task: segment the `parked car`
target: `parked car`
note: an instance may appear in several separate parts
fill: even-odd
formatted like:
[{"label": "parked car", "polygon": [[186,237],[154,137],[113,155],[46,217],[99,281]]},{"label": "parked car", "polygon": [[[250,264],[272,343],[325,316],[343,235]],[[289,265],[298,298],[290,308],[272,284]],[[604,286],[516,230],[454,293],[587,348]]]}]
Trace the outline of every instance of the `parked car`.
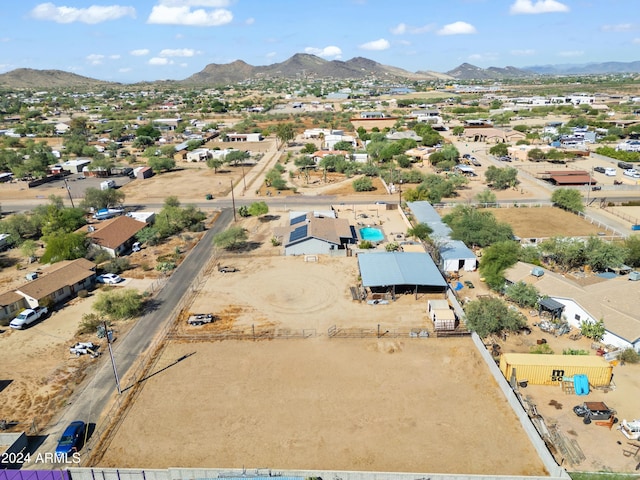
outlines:
[{"label": "parked car", "polygon": [[619,168],[623,169],[624,170],[632,169],[633,167],[634,166],[630,163],[622,161],[619,161],[617,164]]},{"label": "parked car", "polygon": [[82,447],[86,426],[83,421],[74,421],[67,426],[59,440],[55,450],[55,455],[68,455],[78,451]]},{"label": "parked car", "polygon": [[623,175],[634,178],[640,178],[640,171],[633,169],[626,169],[628,170],[624,170]]},{"label": "parked car", "polygon": [[478,161],[475,157],[470,160],[472,164],[472,165],[477,166],[481,166],[481,164],[479,160]]},{"label": "parked car", "polygon": [[14,329],[18,329],[18,330],[27,328],[30,325],[48,314],[48,307],[37,307],[34,309],[25,309],[16,317],[10,322],[9,326]]},{"label": "parked car", "polygon": [[611,167],[607,167],[606,169],[605,167],[605,175],[610,176],[615,176],[617,175],[617,171],[615,168]]},{"label": "parked car", "polygon": [[594,166],[594,171],[600,173],[605,173],[605,167],[600,166],[596,166],[595,168]]},{"label": "parked car", "polygon": [[222,273],[231,273],[239,271],[237,269],[237,268],[230,266],[223,266],[218,268],[218,271]]},{"label": "parked car", "polygon": [[117,284],[123,281],[123,280],[119,275],[110,273],[105,273],[107,274],[99,275],[96,279],[97,283],[110,284]]},{"label": "parked car", "polygon": [[497,159],[500,161],[507,162],[511,162],[512,160],[510,156],[502,156]]},{"label": "parked car", "polygon": [[615,411],[611,409],[603,402],[586,402],[582,404],[573,407],[573,411],[577,416],[582,417],[585,424],[589,424],[593,420],[609,420],[615,413]]}]

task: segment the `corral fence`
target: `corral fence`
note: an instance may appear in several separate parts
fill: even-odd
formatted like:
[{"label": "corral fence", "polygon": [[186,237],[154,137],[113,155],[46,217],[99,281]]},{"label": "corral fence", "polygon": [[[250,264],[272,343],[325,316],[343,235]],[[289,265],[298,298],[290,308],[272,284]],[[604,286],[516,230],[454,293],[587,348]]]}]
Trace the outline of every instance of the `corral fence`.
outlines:
[{"label": "corral fence", "polygon": [[327,335],[330,339],[335,338],[340,338],[344,339],[351,338],[427,338],[434,334],[425,328],[402,328],[388,329],[378,324],[377,328],[344,328],[334,325],[328,328]]},{"label": "corral fence", "polygon": [[283,329],[277,328],[262,329],[253,327],[249,330],[234,329],[221,332],[180,332],[174,331],[169,333],[166,338],[168,340],[186,342],[206,342],[232,340],[250,340],[254,341],[265,340],[288,339],[303,339],[317,337],[317,333],[316,329]]},{"label": "corral fence", "polygon": [[634,216],[629,215],[623,212],[621,212],[616,209],[614,209],[606,206],[601,209],[617,217],[629,222],[633,225],[639,225],[640,223],[640,219]]}]

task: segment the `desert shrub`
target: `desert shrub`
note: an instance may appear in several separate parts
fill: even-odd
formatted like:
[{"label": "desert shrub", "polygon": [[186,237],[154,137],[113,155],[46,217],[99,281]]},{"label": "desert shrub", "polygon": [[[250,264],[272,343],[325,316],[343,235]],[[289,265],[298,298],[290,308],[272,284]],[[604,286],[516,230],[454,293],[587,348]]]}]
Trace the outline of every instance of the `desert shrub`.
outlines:
[{"label": "desert shrub", "polygon": [[281,245],[281,241],[276,237],[272,237],[271,240],[271,242],[272,246],[276,247]]},{"label": "desert shrub", "polygon": [[554,352],[551,348],[547,343],[543,343],[543,344],[531,346],[530,349],[530,353],[535,354],[554,354]]},{"label": "desert shrub", "polygon": [[96,333],[98,327],[103,321],[100,315],[96,313],[86,313],[82,315],[81,320],[77,332],[78,335],[87,334],[91,334]]},{"label": "desert shrub", "polygon": [[83,289],[78,291],[78,297],[80,298],[84,298],[88,297],[88,291],[85,289]]},{"label": "desert shrub", "polygon": [[107,273],[119,274],[128,269],[131,268],[130,262],[128,258],[122,257],[112,258],[109,262],[102,267],[103,271]]},{"label": "desert shrub", "polygon": [[371,242],[367,240],[362,240],[358,245],[359,248],[362,249],[370,249],[374,248],[374,246]]},{"label": "desert shrub", "polygon": [[632,348],[628,348],[623,350],[619,356],[619,360],[624,362],[626,363],[630,363],[634,364],[636,363],[640,363],[640,354],[637,352]]},{"label": "desert shrub", "polygon": [[161,262],[158,262],[156,266],[156,270],[163,272],[168,272],[174,270],[177,266],[175,262],[169,261],[165,261]]},{"label": "desert shrub", "polygon": [[581,349],[574,349],[568,348],[563,350],[562,354],[565,355],[589,355],[590,353],[589,351]]}]

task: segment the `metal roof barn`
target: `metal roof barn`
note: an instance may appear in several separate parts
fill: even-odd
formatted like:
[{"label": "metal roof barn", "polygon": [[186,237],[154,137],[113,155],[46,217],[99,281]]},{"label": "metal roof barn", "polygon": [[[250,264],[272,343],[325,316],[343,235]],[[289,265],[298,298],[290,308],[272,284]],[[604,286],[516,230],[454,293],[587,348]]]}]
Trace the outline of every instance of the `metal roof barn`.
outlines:
[{"label": "metal roof barn", "polygon": [[366,253],[358,255],[358,261],[363,287],[394,287],[400,285],[419,287],[426,287],[440,291],[447,290],[447,283],[431,258],[427,253],[407,252],[380,252],[378,253]]}]

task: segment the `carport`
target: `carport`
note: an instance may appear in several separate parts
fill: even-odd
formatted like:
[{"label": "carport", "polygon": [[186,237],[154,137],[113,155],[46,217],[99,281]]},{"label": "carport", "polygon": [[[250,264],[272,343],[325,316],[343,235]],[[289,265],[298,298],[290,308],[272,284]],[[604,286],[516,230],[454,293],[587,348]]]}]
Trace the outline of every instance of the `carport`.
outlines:
[{"label": "carport", "polygon": [[563,304],[551,298],[542,298],[539,302],[539,315],[543,310],[552,313],[552,318],[561,318],[562,313],[565,307]]},{"label": "carport", "polygon": [[444,293],[448,287],[448,284],[431,258],[427,253],[409,252],[378,252],[374,253],[364,253],[358,255],[358,263],[362,281],[362,286],[369,289],[373,293],[389,293],[394,299],[396,292],[404,293],[411,292],[417,296],[418,292],[423,293]]}]

